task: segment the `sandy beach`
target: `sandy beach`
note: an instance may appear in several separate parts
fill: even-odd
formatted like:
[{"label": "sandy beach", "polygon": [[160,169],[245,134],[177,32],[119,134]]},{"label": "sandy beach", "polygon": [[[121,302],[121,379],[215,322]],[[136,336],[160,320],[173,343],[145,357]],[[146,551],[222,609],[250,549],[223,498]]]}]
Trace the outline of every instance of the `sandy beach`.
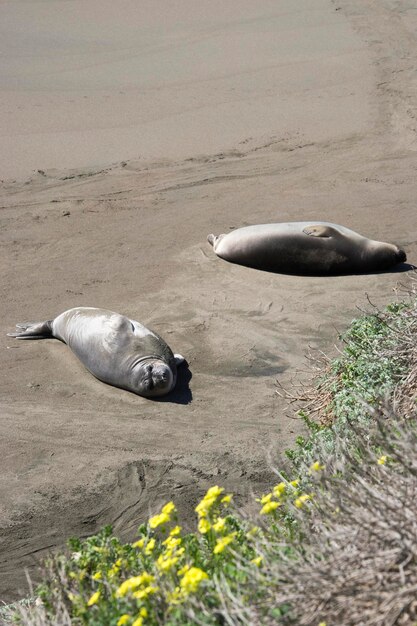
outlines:
[{"label": "sandy beach", "polygon": [[[193,527],[193,506],[208,487],[216,483],[235,493],[237,504],[244,506],[274,482],[273,465],[304,427],[276,390],[308,376],[306,356],[311,348],[334,354],[338,334],[371,302],[381,306],[393,300],[396,285],[408,283],[407,272],[320,278],[270,274],[226,263],[215,256],[205,237],[245,225],[265,222],[323,220],[343,224],[373,239],[395,243],[406,250],[409,263],[417,263],[417,121],[417,6],[410,0],[258,0],[201,1],[109,0],[20,1],[0,3],[0,189],[2,310],[0,348],[0,600],[9,601],[27,593],[26,568],[33,577],[39,559],[74,535],[87,536],[109,522],[124,539],[132,538],[139,523],[172,498],[186,526]],[[96,306],[118,311],[151,327],[188,360],[174,394],[154,402],[103,384],[91,376],[66,346],[55,340],[18,342],[6,336],[18,321],[50,319],[73,306]]]}]

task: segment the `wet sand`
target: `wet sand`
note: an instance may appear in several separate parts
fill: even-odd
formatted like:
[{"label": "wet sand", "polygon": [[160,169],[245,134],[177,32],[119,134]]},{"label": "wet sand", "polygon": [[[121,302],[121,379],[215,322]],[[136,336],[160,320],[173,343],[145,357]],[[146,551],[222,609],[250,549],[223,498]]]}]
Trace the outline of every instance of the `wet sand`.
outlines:
[{"label": "wet sand", "polygon": [[[219,483],[236,494],[238,504],[244,504],[274,481],[271,464],[303,428],[277,392],[277,380],[286,387],[304,374],[309,347],[332,353],[337,334],[366,306],[365,292],[379,306],[391,300],[396,283],[408,281],[406,272],[320,278],[274,275],[229,264],[216,257],[205,236],[252,223],[311,219],[341,223],[371,238],[393,242],[406,249],[410,263],[417,262],[415,74],[417,13],[409,2],[354,0],[301,2],[279,1],[211,3],[180,1],[172,3],[126,1],[119,4],[90,2],[7,2],[0,5],[1,43],[0,72],[1,284],[3,311],[1,322],[0,559],[0,599],[10,600],[26,592],[25,566],[32,570],[39,558],[74,534],[86,536],[108,522],[125,538],[132,537],[138,524],[167,500],[174,499],[186,524],[193,525],[192,507],[208,486]],[[161,401],[149,401],[95,381],[66,346],[54,340],[21,343],[5,337],[17,321],[48,319],[77,305],[112,308],[157,330],[188,362],[174,394]]]}]

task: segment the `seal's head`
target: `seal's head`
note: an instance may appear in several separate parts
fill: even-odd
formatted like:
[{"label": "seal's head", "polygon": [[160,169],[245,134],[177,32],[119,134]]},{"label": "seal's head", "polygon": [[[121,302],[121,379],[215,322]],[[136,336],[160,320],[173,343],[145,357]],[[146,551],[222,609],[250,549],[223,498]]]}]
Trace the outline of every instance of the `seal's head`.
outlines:
[{"label": "seal's head", "polygon": [[405,262],[407,258],[404,250],[393,244],[378,242],[372,242],[371,249],[372,251],[371,256],[373,269],[383,271],[395,266],[396,265]]},{"label": "seal's head", "polygon": [[397,248],[396,255],[396,262],[399,263],[403,263],[407,261],[407,257],[405,251],[399,248]]},{"label": "seal's head", "polygon": [[139,395],[146,397],[155,397],[165,395],[173,388],[175,382],[173,373],[170,367],[162,360],[154,357],[150,357],[140,361],[134,369],[132,384],[133,390]]}]

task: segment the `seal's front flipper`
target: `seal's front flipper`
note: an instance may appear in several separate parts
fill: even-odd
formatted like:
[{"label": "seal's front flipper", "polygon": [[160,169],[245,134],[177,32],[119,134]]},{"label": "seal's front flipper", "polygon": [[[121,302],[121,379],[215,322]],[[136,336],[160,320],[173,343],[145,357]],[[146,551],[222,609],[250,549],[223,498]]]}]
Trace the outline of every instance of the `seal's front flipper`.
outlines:
[{"label": "seal's front flipper", "polygon": [[178,366],[185,362],[185,358],[182,355],[178,354],[174,354],[175,362],[177,366]]},{"label": "seal's front flipper", "polygon": [[52,320],[41,322],[31,322],[19,323],[15,325],[19,332],[12,333],[8,333],[7,335],[18,339],[40,339],[52,337]]},{"label": "seal's front flipper", "polygon": [[318,237],[327,238],[337,235],[338,231],[330,226],[322,225],[312,225],[307,227],[303,229],[303,233],[307,235]]}]

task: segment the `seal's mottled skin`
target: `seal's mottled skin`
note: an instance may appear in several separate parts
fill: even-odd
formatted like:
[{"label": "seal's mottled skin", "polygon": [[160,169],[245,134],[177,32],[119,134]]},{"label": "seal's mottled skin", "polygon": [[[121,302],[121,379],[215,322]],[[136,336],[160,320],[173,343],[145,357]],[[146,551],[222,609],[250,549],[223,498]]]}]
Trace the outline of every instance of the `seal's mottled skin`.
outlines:
[{"label": "seal's mottled skin", "polygon": [[146,397],[152,397],[164,395],[173,389],[176,383],[177,367],[184,359],[179,355],[174,355],[169,347],[159,335],[137,322],[117,313],[103,309],[87,307],[78,307],[66,311],[51,321],[17,324],[18,332],[8,334],[19,339],[34,339],[54,337],[66,343],[91,373],[102,381]]},{"label": "seal's mottled skin", "polygon": [[384,270],[406,261],[406,253],[393,244],[371,240],[345,227],[326,222],[288,222],[256,225],[240,228],[229,233],[217,236],[209,235],[208,240],[218,256],[233,263],[271,272],[307,275],[318,275],[356,273],[365,273]]}]

